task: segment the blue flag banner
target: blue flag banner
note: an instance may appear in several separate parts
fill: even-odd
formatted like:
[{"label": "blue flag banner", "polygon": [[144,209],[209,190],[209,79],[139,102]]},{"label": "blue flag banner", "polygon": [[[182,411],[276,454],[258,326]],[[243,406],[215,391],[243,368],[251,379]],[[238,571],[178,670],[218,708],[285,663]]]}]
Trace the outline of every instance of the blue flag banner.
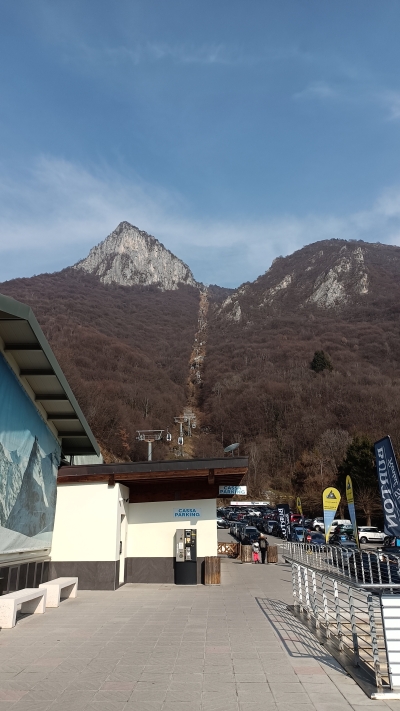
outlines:
[{"label": "blue flag banner", "polygon": [[388,535],[400,538],[400,474],[390,437],[388,436],[375,443],[375,450],[377,473],[384,514],[384,532]]}]

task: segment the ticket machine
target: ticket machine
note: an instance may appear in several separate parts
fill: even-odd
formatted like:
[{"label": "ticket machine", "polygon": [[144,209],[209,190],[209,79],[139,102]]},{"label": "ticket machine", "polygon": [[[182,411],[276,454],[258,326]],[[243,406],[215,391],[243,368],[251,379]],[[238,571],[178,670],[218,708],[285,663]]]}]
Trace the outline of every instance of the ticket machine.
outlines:
[{"label": "ticket machine", "polygon": [[197,529],[177,529],[175,536],[175,584],[180,585],[197,585]]}]

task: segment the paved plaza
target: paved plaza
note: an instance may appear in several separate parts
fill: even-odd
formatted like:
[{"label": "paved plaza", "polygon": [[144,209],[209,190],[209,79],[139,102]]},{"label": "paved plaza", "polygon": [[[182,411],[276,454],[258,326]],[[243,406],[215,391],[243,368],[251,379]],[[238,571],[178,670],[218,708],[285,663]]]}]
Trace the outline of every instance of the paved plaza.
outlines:
[{"label": "paved plaza", "polygon": [[244,565],[232,560],[223,560],[223,584],[216,587],[178,587],[167,585],[127,585],[114,592],[80,591],[77,600],[65,600],[58,609],[48,609],[45,615],[22,616],[15,629],[0,631],[0,709],[73,711],[84,709],[102,711],[295,711],[331,711],[360,710],[369,705],[377,709],[400,709],[400,701],[387,702],[371,701],[315,639],[285,608],[291,601],[290,568],[286,565]]}]

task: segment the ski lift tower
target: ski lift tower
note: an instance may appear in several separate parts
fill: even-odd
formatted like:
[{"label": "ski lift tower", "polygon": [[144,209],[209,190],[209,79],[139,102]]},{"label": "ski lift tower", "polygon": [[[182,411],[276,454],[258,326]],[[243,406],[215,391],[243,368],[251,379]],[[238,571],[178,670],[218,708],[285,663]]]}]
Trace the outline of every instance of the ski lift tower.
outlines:
[{"label": "ski lift tower", "polygon": [[183,443],[183,425],[186,424],[187,426],[187,434],[190,438],[192,435],[192,429],[196,427],[196,416],[191,410],[182,416],[174,417],[174,422],[180,426],[179,438],[182,439],[182,445]]},{"label": "ski lift tower", "polygon": [[164,430],[137,430],[137,441],[146,441],[148,444],[148,461],[152,461],[152,446],[154,441],[161,441]]},{"label": "ski lift tower", "polygon": [[182,416],[178,417],[174,417],[174,422],[179,425],[179,431],[178,444],[180,448],[179,453],[180,451],[180,456],[182,456],[183,450],[183,445],[184,441],[183,434],[183,425],[186,420],[186,418]]}]

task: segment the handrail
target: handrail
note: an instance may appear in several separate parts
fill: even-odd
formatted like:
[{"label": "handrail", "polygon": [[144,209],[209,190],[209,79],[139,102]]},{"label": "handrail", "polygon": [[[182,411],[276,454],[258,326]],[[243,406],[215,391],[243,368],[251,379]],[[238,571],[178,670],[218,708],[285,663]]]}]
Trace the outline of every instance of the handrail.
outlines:
[{"label": "handrail", "polygon": [[369,592],[338,578],[316,570],[292,560],[292,576],[294,607],[295,613],[306,617],[308,622],[312,620],[314,626],[340,653],[350,655],[354,666],[361,667],[369,672],[378,692],[391,688],[389,672],[386,655],[386,645],[379,597],[374,596]]},{"label": "handrail", "polygon": [[339,580],[349,580],[354,588],[390,591],[400,590],[400,559],[391,560],[389,555],[380,551],[376,552],[354,549],[348,551],[337,546],[317,546],[310,544],[284,541],[283,546],[283,555],[287,562],[297,561],[317,571],[325,571]]},{"label": "handrail", "polygon": [[400,695],[400,663],[396,660],[400,649],[400,568],[396,558],[391,558],[385,553],[354,549],[347,551],[330,545],[319,547],[300,543],[284,542],[284,560],[292,565],[292,582],[295,613],[306,617],[306,624],[312,623],[319,634],[323,634],[340,654],[351,655],[353,666],[362,668],[372,676],[377,691],[372,698],[381,698],[389,693]]}]

